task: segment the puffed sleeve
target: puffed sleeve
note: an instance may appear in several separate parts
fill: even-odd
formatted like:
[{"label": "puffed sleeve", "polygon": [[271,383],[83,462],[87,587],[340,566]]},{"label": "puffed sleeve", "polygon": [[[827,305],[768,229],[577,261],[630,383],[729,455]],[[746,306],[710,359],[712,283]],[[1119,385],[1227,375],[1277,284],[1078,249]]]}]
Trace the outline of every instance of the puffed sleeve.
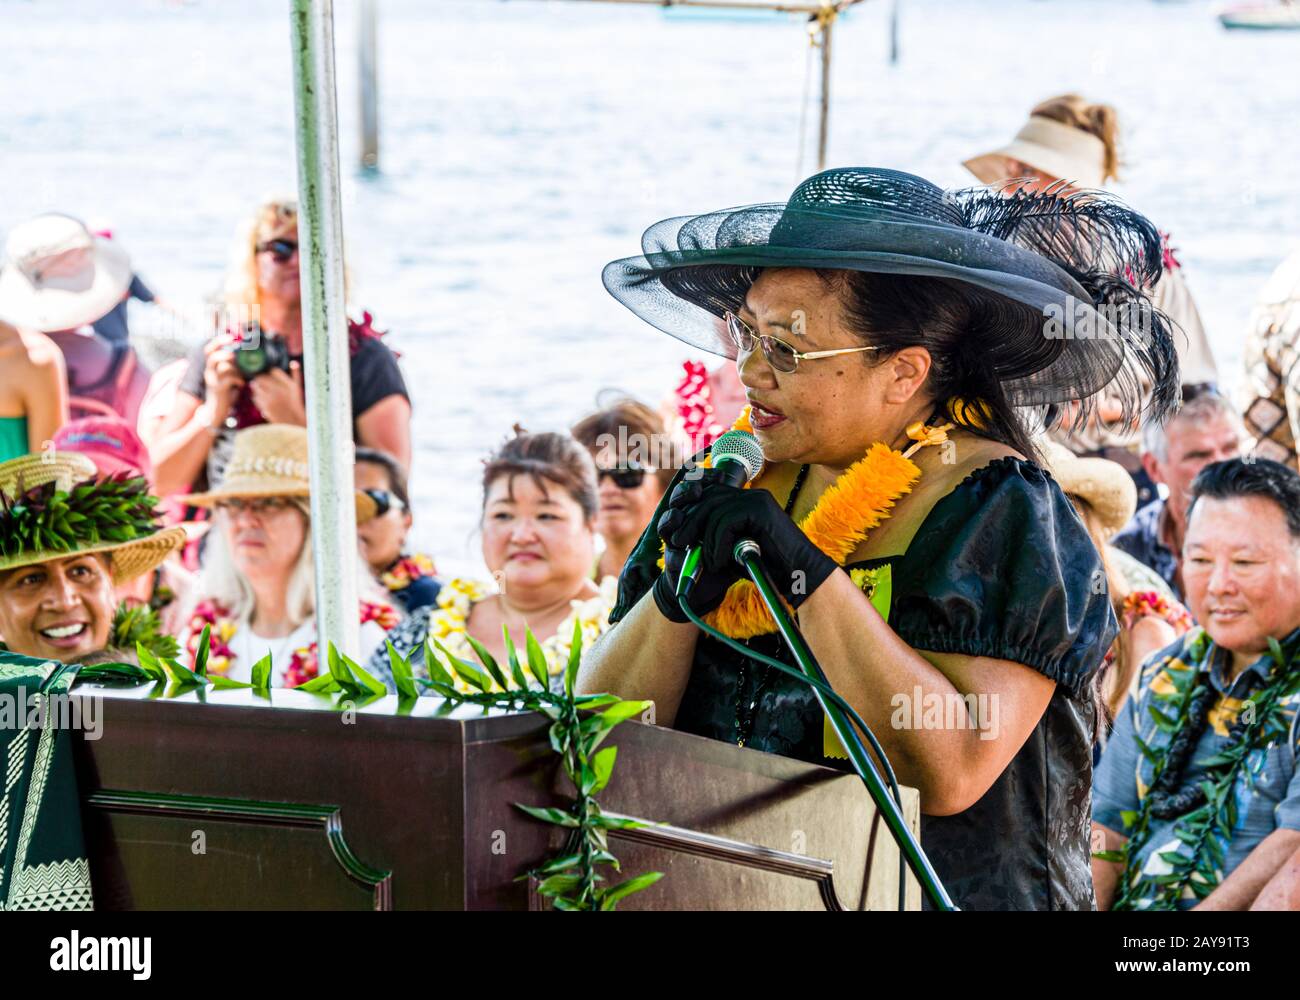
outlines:
[{"label": "puffed sleeve", "polygon": [[902,639],[917,650],[991,657],[1026,664],[1082,698],[1118,631],[1099,554],[1071,503],[1051,477],[1034,464],[1004,457],[973,473],[934,507],[904,555],[892,562],[894,592],[890,623]]}]

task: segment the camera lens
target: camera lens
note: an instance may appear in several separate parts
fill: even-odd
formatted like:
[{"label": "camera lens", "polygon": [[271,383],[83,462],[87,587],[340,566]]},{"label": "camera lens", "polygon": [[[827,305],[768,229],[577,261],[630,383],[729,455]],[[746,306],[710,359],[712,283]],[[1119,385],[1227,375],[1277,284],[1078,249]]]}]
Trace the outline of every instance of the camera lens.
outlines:
[{"label": "camera lens", "polygon": [[261,347],[249,348],[242,347],[234,352],[236,364],[242,374],[247,378],[255,376],[265,370],[267,362],[265,350]]}]

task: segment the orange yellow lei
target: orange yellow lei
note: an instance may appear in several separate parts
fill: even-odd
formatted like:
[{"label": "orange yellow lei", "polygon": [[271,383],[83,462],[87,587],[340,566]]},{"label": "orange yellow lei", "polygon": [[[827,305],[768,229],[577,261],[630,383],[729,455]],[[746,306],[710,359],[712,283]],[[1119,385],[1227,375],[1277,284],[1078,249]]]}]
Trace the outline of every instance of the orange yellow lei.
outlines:
[{"label": "orange yellow lei", "polygon": [[[911,490],[920,476],[920,470],[909,458],[920,447],[942,443],[953,423],[933,427],[919,421],[908,427],[906,433],[914,442],[906,452],[900,452],[880,443],[873,444],[865,456],[845,471],[821,496],[799,526],[814,544],[841,566],[871,530],[888,517],[896,501]],[[707,623],[732,638],[745,639],[777,631],[775,624],[752,581],[745,579],[733,583],[721,605],[703,618]],[[753,433],[748,405],[730,428]]]}]

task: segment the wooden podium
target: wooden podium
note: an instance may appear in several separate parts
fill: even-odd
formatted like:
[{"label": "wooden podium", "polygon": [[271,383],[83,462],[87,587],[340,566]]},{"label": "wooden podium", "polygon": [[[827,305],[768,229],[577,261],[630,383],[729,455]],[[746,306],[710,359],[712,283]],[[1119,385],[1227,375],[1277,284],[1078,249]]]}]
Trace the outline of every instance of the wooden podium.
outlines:
[{"label": "wooden podium", "polygon": [[[514,879],[562,844],[562,830],[532,819],[512,804],[566,806],[565,782],[547,740],[547,719],[535,714],[487,714],[468,706],[452,711],[439,699],[422,698],[406,716],[390,696],[341,714],[326,697],[276,689],[267,698],[248,691],[202,691],[163,699],[153,687],[120,689],[82,685],[73,695],[99,699],[100,739],[76,738],[76,761],[96,909],[542,909],[546,904],[529,882]],[[607,739],[620,750],[611,785],[599,796],[602,808],[667,825],[610,834],[611,849],[621,860],[624,879],[653,869],[666,873],[656,885],[623,901],[620,909],[897,909],[898,850],[856,775],[629,721]],[[917,793],[904,788],[904,813],[914,832],[920,823]],[[920,909],[920,888],[909,874],[908,909]]]}]

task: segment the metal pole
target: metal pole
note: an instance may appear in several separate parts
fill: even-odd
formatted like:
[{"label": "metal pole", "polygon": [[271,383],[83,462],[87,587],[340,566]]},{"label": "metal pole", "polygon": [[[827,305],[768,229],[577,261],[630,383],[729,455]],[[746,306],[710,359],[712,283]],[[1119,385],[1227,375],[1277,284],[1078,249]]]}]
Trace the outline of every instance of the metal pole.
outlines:
[{"label": "metal pole", "polygon": [[893,0],[890,15],[890,65],[897,65],[899,58],[899,9],[901,0]]},{"label": "metal pole", "polygon": [[365,655],[359,648],[357,569],[358,549],[354,496],[350,369],[343,288],[343,238],[340,200],[337,113],[333,29],[333,0],[291,0],[299,202],[299,231],[303,318],[304,377],[310,456],[311,507],[318,642],[322,657],[331,642],[350,656]]},{"label": "metal pole", "polygon": [[358,62],[361,138],[360,164],[363,170],[377,170],[379,155],[379,133],[377,67],[377,21],[376,0],[358,0]]},{"label": "metal pole", "polygon": [[822,59],[820,123],[818,151],[818,171],[826,169],[826,161],[829,121],[830,83],[832,29],[835,17],[835,12],[823,12],[820,18]]}]

